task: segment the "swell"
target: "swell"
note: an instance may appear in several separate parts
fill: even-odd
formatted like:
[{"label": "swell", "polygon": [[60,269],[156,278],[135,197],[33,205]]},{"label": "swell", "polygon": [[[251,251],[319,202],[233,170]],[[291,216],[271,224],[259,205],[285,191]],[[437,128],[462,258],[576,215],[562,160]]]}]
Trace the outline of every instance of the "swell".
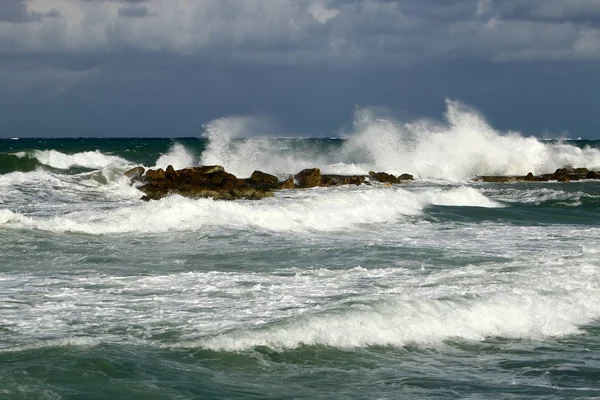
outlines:
[{"label": "swell", "polygon": [[28,172],[33,171],[42,165],[38,160],[34,158],[24,157],[20,157],[15,154],[0,153],[0,174],[5,174],[13,172]]}]

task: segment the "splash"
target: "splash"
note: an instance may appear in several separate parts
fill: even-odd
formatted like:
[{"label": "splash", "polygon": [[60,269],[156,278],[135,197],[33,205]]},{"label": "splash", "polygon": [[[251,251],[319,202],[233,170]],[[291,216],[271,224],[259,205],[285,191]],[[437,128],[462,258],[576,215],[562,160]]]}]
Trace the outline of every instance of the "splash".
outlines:
[{"label": "splash", "polygon": [[447,100],[447,109],[444,122],[425,120],[403,123],[386,118],[380,118],[374,111],[367,109],[357,111],[353,132],[343,150],[348,158],[361,165],[397,173],[404,171],[411,172],[423,178],[454,180],[466,180],[478,175],[524,175],[531,171],[535,174],[552,172],[558,168],[566,166],[586,166],[592,168],[600,168],[600,149],[582,148],[562,143],[545,143],[534,137],[524,137],[516,132],[500,132],[492,128],[478,112],[456,101]]},{"label": "splash", "polygon": [[517,132],[500,132],[489,125],[483,116],[475,110],[456,101],[447,100],[447,108],[443,122],[424,119],[406,122],[382,115],[378,109],[366,108],[356,110],[352,130],[342,145],[336,146],[325,140],[271,139],[248,137],[253,132],[248,126],[252,120],[241,118],[226,118],[213,121],[206,126],[205,136],[209,139],[209,143],[201,158],[202,164],[219,164],[237,175],[248,176],[256,169],[280,175],[292,174],[309,167],[319,167],[325,173],[350,174],[365,174],[372,169],[397,174],[408,172],[425,179],[440,179],[452,181],[468,180],[479,175],[517,175],[550,173],[559,168],[566,166],[600,169],[600,149],[587,147],[582,148],[563,142],[552,143],[542,141],[535,137],[525,137]]},{"label": "splash", "polygon": [[194,164],[194,157],[183,145],[179,143],[175,143],[167,152],[159,157],[154,168],[161,168],[165,169],[168,165],[172,165],[176,169],[181,169],[195,165]]}]

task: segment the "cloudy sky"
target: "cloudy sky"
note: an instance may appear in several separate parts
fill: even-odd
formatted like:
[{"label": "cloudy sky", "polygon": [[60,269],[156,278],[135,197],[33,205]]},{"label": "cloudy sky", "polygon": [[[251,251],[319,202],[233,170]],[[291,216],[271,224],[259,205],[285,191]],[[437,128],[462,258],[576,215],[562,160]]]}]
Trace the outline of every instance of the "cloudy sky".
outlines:
[{"label": "cloudy sky", "polygon": [[208,120],[233,115],[258,116],[270,121],[269,127],[278,134],[332,136],[352,123],[354,110],[361,107],[377,107],[401,120],[422,117],[443,118],[446,98],[459,100],[479,110],[497,130],[517,130],[526,135],[600,138],[600,0],[126,0],[0,0],[0,136],[196,136]]}]

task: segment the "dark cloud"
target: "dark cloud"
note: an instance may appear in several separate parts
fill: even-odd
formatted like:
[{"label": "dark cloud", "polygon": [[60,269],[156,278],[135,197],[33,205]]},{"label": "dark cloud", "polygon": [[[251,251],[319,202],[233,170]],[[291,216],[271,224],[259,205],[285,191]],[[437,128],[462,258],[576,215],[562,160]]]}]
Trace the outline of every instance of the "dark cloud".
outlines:
[{"label": "dark cloud", "polygon": [[[274,113],[290,131],[308,132],[312,123],[327,134],[348,121],[355,105],[382,105],[416,115],[440,116],[444,97],[455,97],[480,108],[498,126],[534,132],[570,129],[559,116],[581,133],[595,122],[589,107],[599,107],[597,70],[600,59],[600,2],[585,0],[351,0],[181,0],[176,3],[162,0],[53,0],[52,4],[41,1],[0,0],[0,97],[7,105],[0,112],[4,127],[30,104],[38,113],[45,103],[52,104],[58,130],[69,113],[74,116],[73,127],[114,126],[141,131],[177,126],[179,130],[193,129],[210,119],[230,114]],[[128,118],[129,113],[142,115],[147,110],[146,119]],[[35,121],[24,121],[22,126],[33,126]],[[572,101],[581,92],[582,100]]]}]

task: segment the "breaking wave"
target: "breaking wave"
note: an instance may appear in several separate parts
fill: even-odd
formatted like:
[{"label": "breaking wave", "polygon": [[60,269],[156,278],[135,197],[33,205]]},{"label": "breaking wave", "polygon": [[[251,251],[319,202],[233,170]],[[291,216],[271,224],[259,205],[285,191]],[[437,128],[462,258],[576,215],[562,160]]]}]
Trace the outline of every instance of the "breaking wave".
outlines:
[{"label": "breaking wave", "polygon": [[93,169],[99,169],[114,165],[125,165],[130,163],[121,157],[105,154],[99,151],[89,151],[72,154],[67,154],[54,150],[34,150],[30,152],[19,152],[15,154],[17,157],[25,159],[36,159],[40,164],[59,169],[67,169],[75,167],[79,167]]},{"label": "breaking wave", "polygon": [[248,136],[252,134],[251,129],[247,128],[247,119],[225,118],[213,121],[205,126],[205,136],[210,140],[200,159],[202,164],[220,164],[233,173],[248,177],[255,168],[281,175],[293,173],[307,167],[320,167],[324,173],[357,174],[366,174],[370,169],[397,174],[408,172],[422,178],[452,180],[466,180],[478,175],[518,175],[548,173],[565,166],[586,167],[600,170],[600,149],[588,147],[581,148],[564,142],[546,142],[534,137],[525,137],[517,132],[501,132],[491,127],[478,112],[456,101],[448,100],[444,122],[423,119],[411,122],[404,122],[380,116],[372,109],[357,109],[352,130],[346,140],[325,146],[319,141],[317,149],[309,143],[302,148],[290,145],[291,141],[256,138],[239,139],[241,135]]},{"label": "breaking wave", "polygon": [[[379,302],[375,304],[305,317],[285,323],[277,323],[258,329],[236,331],[182,344],[181,347],[200,347],[213,350],[242,351],[262,346],[278,349],[296,348],[305,345],[316,345],[345,348],[353,348],[369,346],[404,346],[414,344],[424,346],[438,345],[448,340],[458,340],[481,341],[491,337],[499,337],[515,339],[538,339],[579,333],[579,326],[594,320],[600,315],[600,306],[589,301],[589,294],[574,293],[545,297],[532,291],[528,293],[504,293],[485,299],[428,299]],[[597,290],[593,296],[600,294]]]},{"label": "breaking wave", "polygon": [[[206,199],[189,199],[178,196],[170,196],[158,202],[139,203],[115,209],[95,209],[74,212],[50,218],[32,217],[5,210],[0,215],[0,224],[59,232],[79,232],[93,234],[181,231],[212,227],[235,229],[263,229],[269,231],[308,232],[328,232],[359,228],[365,224],[378,224],[394,221],[401,216],[420,215],[427,206],[434,205],[497,207],[501,205],[489,199],[473,188],[463,187],[449,189],[435,189],[413,192],[398,188],[363,188],[319,189],[308,191],[299,191],[289,198],[279,197],[259,201],[245,201],[231,202]],[[130,196],[129,191],[124,194]]]}]

